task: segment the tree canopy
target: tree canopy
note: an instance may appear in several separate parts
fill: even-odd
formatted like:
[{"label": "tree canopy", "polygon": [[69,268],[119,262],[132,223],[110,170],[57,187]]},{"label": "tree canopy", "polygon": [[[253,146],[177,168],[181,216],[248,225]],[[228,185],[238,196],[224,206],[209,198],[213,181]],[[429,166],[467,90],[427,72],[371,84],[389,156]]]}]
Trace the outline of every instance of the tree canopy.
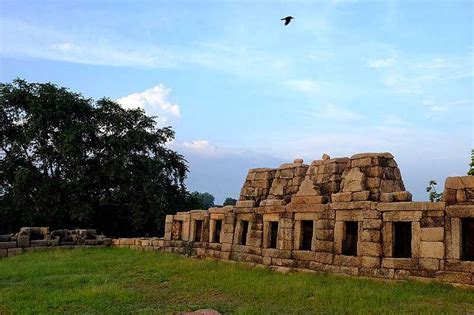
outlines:
[{"label": "tree canopy", "polygon": [[0,83],[0,233],[15,230],[22,226],[41,225],[56,228],[79,227],[94,227],[109,235],[138,235],[146,233],[155,235],[162,230],[165,215],[182,209],[189,202],[184,182],[188,170],[185,158],[164,145],[175,137],[171,127],[158,128],[154,117],[147,116],[142,109],[126,110],[112,100],[105,98],[95,101],[50,83],[40,84],[17,79],[10,83]]},{"label": "tree canopy", "polygon": [[211,194],[207,192],[202,193],[195,191],[187,195],[187,202],[185,206],[188,209],[208,209],[215,206],[215,197]]},{"label": "tree canopy", "polygon": [[227,197],[224,202],[223,205],[224,206],[231,205],[235,205],[237,201],[236,199],[229,197]]}]

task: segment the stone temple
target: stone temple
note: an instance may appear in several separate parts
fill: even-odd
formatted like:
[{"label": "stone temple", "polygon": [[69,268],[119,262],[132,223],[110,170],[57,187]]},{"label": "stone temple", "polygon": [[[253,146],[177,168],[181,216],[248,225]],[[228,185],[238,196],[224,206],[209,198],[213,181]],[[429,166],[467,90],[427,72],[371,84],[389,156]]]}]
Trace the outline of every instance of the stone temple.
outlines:
[{"label": "stone temple", "polygon": [[113,241],[114,246],[126,246],[139,249],[174,252],[196,256],[248,262],[252,264],[265,265],[280,271],[297,270],[310,270],[393,279],[430,278],[453,283],[474,284],[474,176],[447,177],[445,185],[443,202],[412,202],[412,195],[405,188],[400,171],[391,153],[361,153],[351,157],[331,158],[326,155],[308,165],[301,160],[295,160],[278,168],[259,168],[249,170],[236,205],[204,210],[194,210],[166,216],[165,239],[118,239]]}]

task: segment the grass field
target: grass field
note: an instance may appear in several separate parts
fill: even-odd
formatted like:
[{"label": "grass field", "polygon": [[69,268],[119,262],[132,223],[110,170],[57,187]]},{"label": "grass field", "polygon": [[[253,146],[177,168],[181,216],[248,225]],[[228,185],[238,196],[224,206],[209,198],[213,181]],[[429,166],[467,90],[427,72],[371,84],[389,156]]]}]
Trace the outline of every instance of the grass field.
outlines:
[{"label": "grass field", "polygon": [[407,282],[389,282],[321,274],[300,273],[280,274],[264,269],[251,269],[243,265],[207,260],[199,260],[161,253],[139,252],[126,249],[109,248],[105,249],[81,249],[66,251],[35,252],[0,260],[0,313],[49,313],[53,312],[84,313],[171,313],[177,311],[188,311],[203,308],[212,308],[224,313],[266,314],[271,313],[388,313],[410,312],[439,313],[465,313],[474,312],[474,290],[455,288],[446,284]]}]

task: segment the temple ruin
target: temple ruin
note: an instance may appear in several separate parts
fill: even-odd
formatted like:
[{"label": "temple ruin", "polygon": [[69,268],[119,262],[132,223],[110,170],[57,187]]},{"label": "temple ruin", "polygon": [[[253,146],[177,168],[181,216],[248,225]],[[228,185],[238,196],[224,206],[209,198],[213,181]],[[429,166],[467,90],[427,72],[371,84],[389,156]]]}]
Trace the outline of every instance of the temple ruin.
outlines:
[{"label": "temple ruin", "polygon": [[151,250],[160,250],[204,257],[240,261],[269,266],[278,270],[303,269],[391,279],[430,278],[453,283],[474,284],[474,176],[448,177],[445,183],[444,198],[443,202],[412,202],[412,195],[405,188],[400,171],[391,153],[361,153],[351,157],[331,158],[326,155],[308,165],[299,160],[273,168],[259,168],[249,170],[236,205],[184,212],[166,216],[165,239],[114,239],[114,245]]}]

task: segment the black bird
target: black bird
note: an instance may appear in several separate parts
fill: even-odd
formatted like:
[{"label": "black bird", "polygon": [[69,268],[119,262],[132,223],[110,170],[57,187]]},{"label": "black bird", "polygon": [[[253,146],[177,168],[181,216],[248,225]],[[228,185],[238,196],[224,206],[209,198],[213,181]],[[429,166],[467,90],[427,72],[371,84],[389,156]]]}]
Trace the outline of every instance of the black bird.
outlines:
[{"label": "black bird", "polygon": [[294,17],[290,16],[287,16],[287,17],[280,19],[285,21],[285,25],[284,23],[285,26],[289,24]]}]

